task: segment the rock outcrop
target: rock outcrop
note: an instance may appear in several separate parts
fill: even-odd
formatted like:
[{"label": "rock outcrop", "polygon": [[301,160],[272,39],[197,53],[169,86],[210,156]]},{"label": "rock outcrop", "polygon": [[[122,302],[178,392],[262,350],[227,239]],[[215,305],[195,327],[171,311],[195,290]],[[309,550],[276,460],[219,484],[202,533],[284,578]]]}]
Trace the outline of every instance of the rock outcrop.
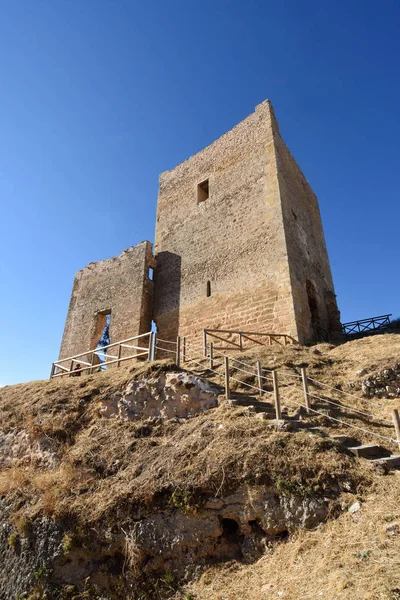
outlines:
[{"label": "rock outcrop", "polygon": [[103,401],[100,408],[100,415],[109,418],[118,418],[124,421],[134,420],[147,417],[160,417],[164,419],[177,418],[189,418],[218,405],[218,389],[205,380],[189,373],[175,372],[161,373],[156,377],[146,377],[130,382],[122,394],[116,394]]}]

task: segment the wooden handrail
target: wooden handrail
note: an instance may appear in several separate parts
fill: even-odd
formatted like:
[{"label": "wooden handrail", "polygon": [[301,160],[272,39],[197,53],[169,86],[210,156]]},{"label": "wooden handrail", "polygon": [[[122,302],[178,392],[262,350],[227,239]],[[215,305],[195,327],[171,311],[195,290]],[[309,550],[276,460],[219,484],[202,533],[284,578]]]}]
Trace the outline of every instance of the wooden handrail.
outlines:
[{"label": "wooden handrail", "polygon": [[[100,364],[90,366],[82,367],[82,368],[66,372],[55,374],[51,377],[53,378],[65,376],[72,376],[76,373],[80,373],[84,371],[88,371],[99,368],[106,363],[98,363]],[[141,353],[131,356],[122,358],[107,362],[107,365],[132,359],[141,356],[148,355],[148,351]]]},{"label": "wooden handrail", "polygon": [[[145,333],[135,336],[103,346],[86,351],[75,355],[60,359],[52,364],[50,379],[57,377],[67,376],[74,376],[74,374],[80,374],[83,372],[91,372],[96,369],[117,363],[118,367],[122,361],[131,360],[146,355],[150,361],[151,357],[154,336],[152,332]],[[148,347],[131,345],[126,343],[149,336],[149,342]],[[131,350],[140,350],[141,352],[124,357],[121,356],[122,348],[127,348]],[[118,351],[117,355],[112,355],[107,353],[107,349],[117,347]],[[94,356],[100,357],[104,357],[104,361],[98,363],[94,363]],[[83,364],[80,369],[73,368],[74,363]],[[90,362],[82,360],[83,355],[90,357]],[[60,364],[67,361],[70,363],[68,368]],[[55,372],[60,370],[64,372]]]},{"label": "wooden handrail", "polygon": [[[123,340],[104,346],[101,347],[101,351],[102,350],[121,344],[150,335],[151,333],[152,332],[147,332],[147,333],[136,336]],[[82,353],[64,358],[63,359],[59,359],[56,363],[78,358],[78,357],[87,355],[98,350],[95,348]]]},{"label": "wooden handrail", "polygon": [[[239,348],[242,352],[243,346],[243,339],[247,339],[252,342],[259,345],[266,345],[259,341],[254,339],[254,336],[258,336],[267,337],[270,346],[273,340],[276,344],[281,344],[283,343],[278,340],[283,338],[283,342],[284,346],[288,343],[296,344],[298,343],[294,338],[287,334],[272,333],[266,332],[253,332],[237,330],[215,329],[205,329],[204,332],[205,346],[206,344],[207,335],[231,345],[232,350]],[[234,335],[239,335],[239,344],[231,339],[226,339],[216,335],[216,333]],[[232,348],[233,345],[237,348]]]}]

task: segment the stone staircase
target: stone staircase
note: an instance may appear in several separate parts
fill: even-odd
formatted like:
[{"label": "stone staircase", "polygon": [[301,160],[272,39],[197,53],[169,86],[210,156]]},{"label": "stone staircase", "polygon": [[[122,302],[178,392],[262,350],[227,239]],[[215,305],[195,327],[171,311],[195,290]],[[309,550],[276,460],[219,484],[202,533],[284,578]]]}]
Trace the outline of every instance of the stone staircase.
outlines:
[{"label": "stone staircase", "polygon": [[273,405],[269,402],[261,400],[254,396],[232,392],[230,400],[228,401],[231,406],[247,408],[250,412],[260,413],[264,413],[268,419],[275,419],[275,409]]},{"label": "stone staircase", "polygon": [[[331,435],[325,431],[322,427],[317,427],[311,422],[300,420],[296,417],[288,417],[283,408],[282,413],[292,432],[300,429],[329,438],[339,443],[357,458],[369,460],[377,468],[381,467],[383,471],[394,470],[400,470],[400,455],[393,455],[390,450],[380,445],[370,444],[362,444],[359,439],[351,436],[343,435]],[[265,419],[272,420],[276,418],[274,406],[269,402],[258,399],[262,397],[253,396],[236,392],[232,392],[231,399],[228,401],[231,406],[247,408],[251,413],[263,413]]]},{"label": "stone staircase", "polygon": [[[359,439],[346,435],[332,435],[325,431],[322,426],[316,426],[308,417],[305,421],[300,415],[289,417],[287,411],[284,407],[282,413],[283,421],[281,422],[283,430],[292,431],[305,430],[315,434],[330,438],[341,444],[345,448],[352,454],[358,458],[370,461],[378,470],[381,469],[383,473],[392,470],[400,470],[400,454],[394,454],[389,450],[381,445],[369,444],[362,444]],[[275,407],[272,403],[265,400],[265,396],[252,395],[235,391],[231,391],[231,397],[227,402],[234,407],[242,407],[249,410],[249,412],[263,414],[264,419],[272,420],[276,419]],[[204,369],[197,369],[197,374],[204,376],[210,376],[207,365],[204,365]],[[210,377],[215,379],[215,374]]]},{"label": "stone staircase", "polygon": [[380,445],[370,444],[362,444],[357,438],[345,435],[330,435],[320,428],[314,428],[315,430],[319,429],[319,433],[339,443],[344,447],[352,454],[358,458],[369,460],[372,464],[378,468],[381,467],[384,471],[400,469],[400,455],[393,455],[390,450]]}]

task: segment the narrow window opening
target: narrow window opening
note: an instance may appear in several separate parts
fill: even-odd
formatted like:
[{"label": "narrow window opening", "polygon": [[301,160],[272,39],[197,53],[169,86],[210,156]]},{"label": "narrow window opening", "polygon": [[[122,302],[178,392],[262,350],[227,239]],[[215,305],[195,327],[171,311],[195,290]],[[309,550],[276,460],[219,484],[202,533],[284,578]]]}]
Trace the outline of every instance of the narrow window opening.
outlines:
[{"label": "narrow window opening", "polygon": [[201,203],[205,201],[209,198],[209,181],[208,179],[198,184],[197,189],[197,203]]},{"label": "narrow window opening", "polygon": [[206,295],[207,297],[211,297],[211,282],[209,281],[207,281],[206,291]]},{"label": "narrow window opening", "polygon": [[148,270],[148,276],[150,280],[153,280],[154,275],[154,271],[153,268],[149,267]]}]

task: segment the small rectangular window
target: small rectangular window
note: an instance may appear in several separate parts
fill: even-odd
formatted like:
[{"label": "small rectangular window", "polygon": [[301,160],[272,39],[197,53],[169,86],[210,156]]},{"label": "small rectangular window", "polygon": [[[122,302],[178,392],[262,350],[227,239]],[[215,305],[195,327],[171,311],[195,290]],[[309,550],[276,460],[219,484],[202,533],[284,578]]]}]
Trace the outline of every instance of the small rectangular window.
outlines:
[{"label": "small rectangular window", "polygon": [[198,184],[197,189],[197,203],[201,203],[205,201],[209,198],[209,181],[208,179]]}]

